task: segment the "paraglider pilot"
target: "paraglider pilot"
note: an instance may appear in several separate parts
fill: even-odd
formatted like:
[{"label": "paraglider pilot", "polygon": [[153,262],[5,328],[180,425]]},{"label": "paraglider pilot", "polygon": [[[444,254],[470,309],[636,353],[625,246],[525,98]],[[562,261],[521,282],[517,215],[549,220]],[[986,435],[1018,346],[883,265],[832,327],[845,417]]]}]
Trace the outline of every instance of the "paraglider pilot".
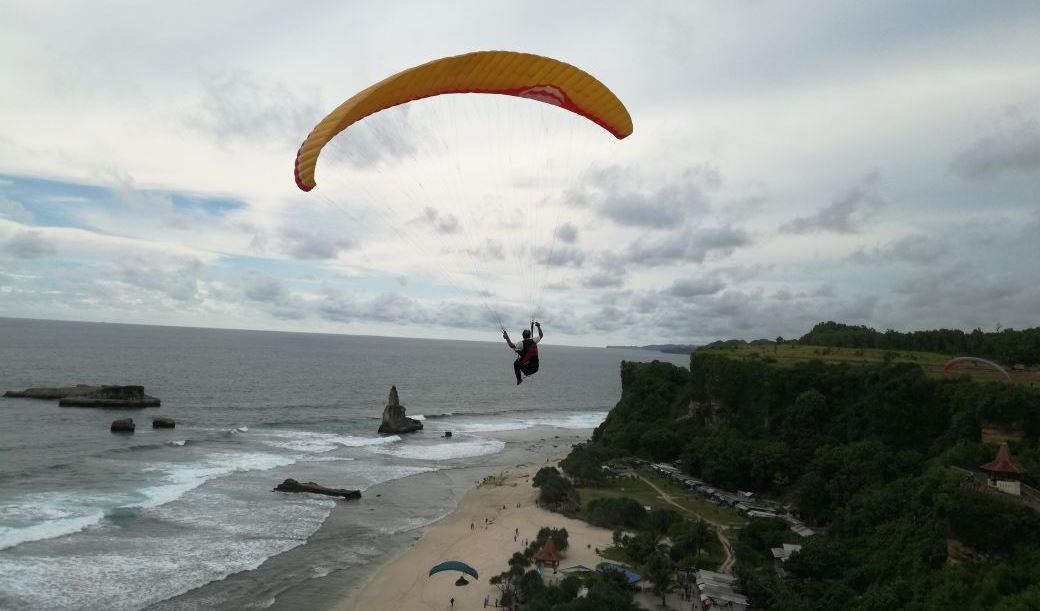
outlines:
[{"label": "paraglider pilot", "polygon": [[[522,376],[530,376],[538,371],[539,365],[537,344],[544,336],[539,322],[532,320],[530,329],[525,329],[522,333],[523,340],[518,347],[511,341],[507,332],[503,329],[503,336],[508,346],[516,352],[518,356],[513,365],[518,386],[523,380]],[[532,334],[536,326],[538,331],[538,337],[533,339]]]}]

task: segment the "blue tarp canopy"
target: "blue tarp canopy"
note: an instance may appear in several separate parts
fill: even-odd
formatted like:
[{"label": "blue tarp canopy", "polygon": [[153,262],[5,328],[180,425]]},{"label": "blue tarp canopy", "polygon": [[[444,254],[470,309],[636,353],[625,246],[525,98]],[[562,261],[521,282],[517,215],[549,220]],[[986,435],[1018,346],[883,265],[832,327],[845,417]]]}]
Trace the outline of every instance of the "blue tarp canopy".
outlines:
[{"label": "blue tarp canopy", "polygon": [[471,575],[474,579],[479,579],[479,577],[476,570],[467,564],[459,561],[447,561],[436,565],[429,570],[429,576],[442,571],[459,571]]},{"label": "blue tarp canopy", "polygon": [[601,573],[613,572],[617,572],[622,574],[629,585],[633,585],[641,580],[641,576],[620,565],[609,563],[603,563],[597,566],[597,571]]}]

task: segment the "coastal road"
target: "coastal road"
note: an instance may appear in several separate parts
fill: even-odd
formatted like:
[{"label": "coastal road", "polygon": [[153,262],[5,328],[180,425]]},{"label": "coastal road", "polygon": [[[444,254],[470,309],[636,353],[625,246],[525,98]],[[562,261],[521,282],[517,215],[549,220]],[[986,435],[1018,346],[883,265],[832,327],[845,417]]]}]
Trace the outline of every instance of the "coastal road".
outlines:
[{"label": "coastal road", "polygon": [[637,474],[638,477],[657,492],[662,500],[674,506],[683,512],[703,520],[714,527],[718,538],[723,547],[725,555],[725,559],[719,568],[719,572],[732,576],[732,569],[735,562],[735,558],[730,541],[724,534],[729,527],[720,523],[716,522],[681,505],[674,500],[672,496],[658,487],[653,483],[640,475]]}]

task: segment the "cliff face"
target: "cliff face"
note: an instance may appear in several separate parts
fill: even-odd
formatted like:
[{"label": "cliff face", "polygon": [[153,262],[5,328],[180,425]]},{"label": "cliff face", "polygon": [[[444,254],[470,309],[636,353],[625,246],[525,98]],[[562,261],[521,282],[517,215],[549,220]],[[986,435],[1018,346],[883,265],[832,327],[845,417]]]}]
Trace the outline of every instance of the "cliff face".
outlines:
[{"label": "cliff face", "polygon": [[396,386],[392,386],[389,394],[388,401],[384,409],[382,417],[382,422],[378,429],[378,433],[394,434],[414,432],[423,429],[423,425],[420,421],[406,417],[404,406],[400,404],[398,393]]}]

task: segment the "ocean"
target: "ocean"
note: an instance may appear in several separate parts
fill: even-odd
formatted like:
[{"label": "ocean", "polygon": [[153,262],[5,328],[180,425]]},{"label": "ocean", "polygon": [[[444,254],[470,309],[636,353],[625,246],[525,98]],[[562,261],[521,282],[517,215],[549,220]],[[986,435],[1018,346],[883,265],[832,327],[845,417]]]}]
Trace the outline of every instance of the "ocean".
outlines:
[{"label": "ocean", "polygon": [[[451,512],[464,490],[486,475],[563,453],[601,422],[620,395],[619,362],[656,359],[688,366],[688,357],[634,350],[553,346],[550,327],[542,348],[540,372],[516,387],[505,342],[474,342],[64,322],[0,318],[0,390],[77,384],[141,384],[163,407],[132,410],[58,407],[56,401],[0,398],[0,609],[332,609],[382,563],[408,545],[427,526]],[[409,416],[424,420],[425,430],[408,436],[375,434],[391,385],[396,385]],[[287,478],[364,491],[360,501],[272,492],[273,486]],[[120,417],[133,417],[138,428],[133,435],[110,434],[109,423]],[[151,429],[152,416],[174,417],[176,429]]]}]

